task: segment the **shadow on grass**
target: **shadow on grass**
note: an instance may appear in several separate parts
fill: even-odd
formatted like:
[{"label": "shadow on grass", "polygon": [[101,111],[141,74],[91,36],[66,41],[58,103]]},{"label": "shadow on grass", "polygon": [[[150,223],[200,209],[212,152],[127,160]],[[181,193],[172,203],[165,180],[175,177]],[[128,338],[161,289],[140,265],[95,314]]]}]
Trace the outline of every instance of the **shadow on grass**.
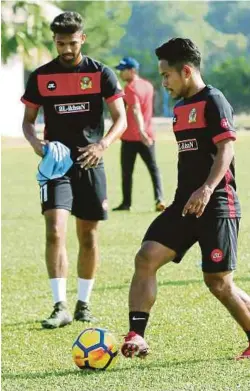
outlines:
[{"label": "shadow on grass", "polygon": [[[80,370],[76,369],[72,369],[56,371],[40,372],[36,372],[32,373],[28,372],[16,373],[6,373],[2,372],[2,380],[28,379],[45,379],[51,377],[61,377],[70,375],[79,376],[97,376],[105,372],[101,370],[90,370],[88,369],[84,370]],[[157,362],[153,363],[152,361],[148,362],[144,360],[140,362],[139,367],[137,362],[133,369],[136,370],[145,370],[146,367],[149,371],[154,370],[160,368],[170,368],[182,366],[192,366],[196,364],[216,362],[223,361],[233,361],[232,358],[228,358],[220,357],[222,358],[206,359],[198,359],[178,361]],[[131,366],[128,367],[116,368],[106,372],[111,373],[131,371]]]},{"label": "shadow on grass", "polygon": [[2,323],[2,329],[6,329],[10,328],[10,329],[14,327],[20,327],[29,325],[33,324],[34,325],[40,324],[42,322],[39,320],[32,320],[34,321],[30,320],[32,321],[20,322],[6,323]]},{"label": "shadow on grass", "polygon": [[[158,282],[158,286],[185,286],[191,284],[199,284],[203,283],[202,279],[200,280],[196,280],[192,279],[194,280],[178,280],[160,281]],[[95,287],[95,291],[97,292],[99,291],[112,290],[116,290],[127,289],[130,285],[130,281],[128,281],[127,284],[112,285],[106,286],[101,286]],[[76,293],[77,290],[75,289],[71,290],[68,290],[68,293],[72,293],[70,294]]]},{"label": "shadow on grass", "polygon": [[[158,286],[186,286],[192,284],[203,284],[203,280],[202,278],[200,279],[178,280],[172,280],[160,281],[158,282]],[[114,285],[109,285],[105,286],[101,285],[95,287],[95,292],[99,292],[117,290],[129,289],[131,280],[128,280],[127,283]],[[241,282],[250,281],[250,277],[241,277],[237,278],[234,279],[236,282],[239,281]],[[70,289],[66,291],[69,294],[75,294],[77,293],[77,289]],[[43,297],[47,296],[47,292],[43,294],[39,294],[39,297]]]},{"label": "shadow on grass", "polygon": [[[25,329],[29,331],[39,331],[50,332],[58,329],[46,329],[41,327],[42,318],[41,320],[37,320],[24,322],[20,322],[6,323],[7,324],[2,323],[2,329],[10,329],[10,330],[14,328],[16,329],[21,328]],[[22,326],[27,326],[29,325],[33,325],[33,327],[28,327],[27,329],[24,327]]]}]

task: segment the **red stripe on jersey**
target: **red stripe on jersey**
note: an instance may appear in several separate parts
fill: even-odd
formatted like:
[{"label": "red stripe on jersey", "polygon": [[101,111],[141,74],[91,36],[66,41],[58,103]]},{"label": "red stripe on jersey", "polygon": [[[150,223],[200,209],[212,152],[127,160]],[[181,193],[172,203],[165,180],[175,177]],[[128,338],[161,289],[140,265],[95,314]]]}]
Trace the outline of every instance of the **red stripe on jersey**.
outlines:
[{"label": "red stripe on jersey", "polygon": [[40,106],[40,105],[32,103],[33,102],[28,101],[22,97],[21,100],[25,105],[31,108],[39,108]]},{"label": "red stripe on jersey", "polygon": [[225,175],[226,184],[225,186],[225,190],[227,194],[228,204],[229,213],[229,217],[232,218],[236,217],[235,203],[233,191],[229,184],[230,181],[232,177],[231,174],[230,170],[228,170]]},{"label": "red stripe on jersey", "polygon": [[107,103],[110,103],[121,97],[125,96],[124,92],[123,91],[119,93],[110,97],[105,99]]},{"label": "red stripe on jersey", "polygon": [[95,73],[66,73],[54,74],[38,75],[38,88],[41,95],[46,97],[53,96],[69,96],[91,94],[97,94],[101,92],[101,72],[97,72]]},{"label": "red stripe on jersey", "polygon": [[181,106],[174,108],[174,114],[176,118],[176,122],[174,123],[173,128],[174,132],[189,130],[197,129],[201,129],[206,127],[206,124],[204,112],[206,101],[201,101],[195,103]]},{"label": "red stripe on jersey", "polygon": [[227,132],[222,133],[214,137],[212,140],[214,143],[215,144],[223,140],[227,139],[231,139],[236,140],[236,133],[231,131],[227,131]]}]

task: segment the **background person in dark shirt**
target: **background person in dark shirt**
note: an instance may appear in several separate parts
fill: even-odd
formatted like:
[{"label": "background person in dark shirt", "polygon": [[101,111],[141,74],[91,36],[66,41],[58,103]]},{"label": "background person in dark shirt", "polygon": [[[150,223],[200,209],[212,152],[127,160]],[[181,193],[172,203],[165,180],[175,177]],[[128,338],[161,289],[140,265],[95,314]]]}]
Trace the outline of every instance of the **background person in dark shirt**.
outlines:
[{"label": "background person in dark shirt", "polygon": [[[122,98],[124,94],[113,71],[99,62],[81,54],[81,48],[87,36],[83,33],[83,24],[81,16],[74,12],[66,12],[56,17],[51,25],[51,29],[54,34],[54,39],[59,57],[37,69],[31,74],[24,94],[21,100],[26,105],[23,123],[24,135],[39,156],[43,157],[43,146],[52,141],[58,141],[69,147],[74,164],[66,175],[58,179],[48,181],[41,189],[41,203],[46,225],[46,263],[55,305],[51,316],[42,322],[43,328],[54,328],[64,326],[73,320],[67,309],[66,298],[66,281],[68,269],[68,263],[65,245],[66,230],[68,217],[70,212],[76,217],[76,227],[79,244],[78,265],[78,298],[73,319],[88,322],[93,320],[88,305],[98,261],[98,252],[97,231],[98,221],[107,219],[107,205],[106,182],[102,156],[104,152],[112,142],[119,138],[126,127],[126,115]],[[35,122],[40,105],[44,108],[45,126],[44,142],[36,137]],[[103,98],[105,98],[112,118],[113,124],[104,137],[103,104]]]},{"label": "background person in dark shirt", "polygon": [[202,270],[205,283],[213,295],[223,304],[245,332],[249,342],[249,346],[237,359],[250,358],[250,297],[233,283],[233,271],[236,267],[237,242],[240,214],[240,208],[236,190],[234,167],[234,155],[233,142],[236,138],[235,130],[233,126],[233,115],[231,106],[220,91],[203,83],[200,72],[200,52],[190,39],[174,38],[155,50],[159,61],[159,71],[162,76],[164,86],[174,99],[184,98],[175,106],[174,113],[173,128],[179,150],[178,163],[178,185],[173,203],[159,216],[152,223],[145,234],[142,245],[135,258],[135,271],[130,288],[129,301],[129,310],[130,330],[125,339],[122,351],[126,357],[145,356],[148,352],[148,346],[143,337],[151,308],[156,300],[156,273],[160,267],[171,261],[179,263],[186,252],[194,243],[198,242],[202,253]]},{"label": "background person in dark shirt", "polygon": [[125,94],[124,101],[125,101],[127,117],[127,128],[121,138],[121,157],[122,179],[122,193],[123,197],[122,202],[119,206],[113,209],[115,211],[130,210],[132,202],[132,179],[136,156],[139,154],[145,163],[150,174],[153,186],[156,212],[165,210],[165,205],[160,174],[156,161],[155,150],[155,139],[152,127],[153,103],[154,89],[151,83],[139,76],[139,63],[133,57],[124,57],[116,67],[120,72],[121,79],[127,83],[124,90]]}]

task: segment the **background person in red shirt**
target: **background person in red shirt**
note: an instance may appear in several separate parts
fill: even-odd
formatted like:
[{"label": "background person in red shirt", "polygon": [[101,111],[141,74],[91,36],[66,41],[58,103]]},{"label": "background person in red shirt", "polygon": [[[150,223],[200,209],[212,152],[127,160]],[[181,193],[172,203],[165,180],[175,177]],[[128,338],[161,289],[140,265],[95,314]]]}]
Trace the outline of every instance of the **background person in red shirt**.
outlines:
[{"label": "background person in red shirt", "polygon": [[121,151],[122,183],[122,187],[123,199],[121,204],[112,211],[130,210],[131,205],[132,183],[132,175],[137,154],[140,154],[148,169],[152,180],[153,185],[156,211],[161,211],[165,209],[165,206],[160,175],[155,156],[155,141],[152,126],[153,104],[154,89],[151,83],[138,76],[139,64],[133,57],[124,57],[115,68],[120,71],[120,78],[127,83],[124,90],[125,94],[124,100],[125,100],[127,115],[127,128],[121,138],[122,142]]}]

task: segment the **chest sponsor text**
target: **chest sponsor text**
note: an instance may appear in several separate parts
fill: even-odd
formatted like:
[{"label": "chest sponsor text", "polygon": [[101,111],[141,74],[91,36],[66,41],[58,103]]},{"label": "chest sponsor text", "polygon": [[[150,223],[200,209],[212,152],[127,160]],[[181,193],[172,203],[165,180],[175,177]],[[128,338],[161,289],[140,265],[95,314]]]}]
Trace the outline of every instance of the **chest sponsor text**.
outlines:
[{"label": "chest sponsor text", "polygon": [[55,109],[58,114],[69,114],[74,113],[85,112],[90,111],[90,102],[76,102],[78,103],[74,103],[56,104],[54,105]]},{"label": "chest sponsor text", "polygon": [[188,139],[186,140],[178,141],[178,151],[180,152],[184,152],[189,151],[198,150],[198,144],[196,139]]}]

